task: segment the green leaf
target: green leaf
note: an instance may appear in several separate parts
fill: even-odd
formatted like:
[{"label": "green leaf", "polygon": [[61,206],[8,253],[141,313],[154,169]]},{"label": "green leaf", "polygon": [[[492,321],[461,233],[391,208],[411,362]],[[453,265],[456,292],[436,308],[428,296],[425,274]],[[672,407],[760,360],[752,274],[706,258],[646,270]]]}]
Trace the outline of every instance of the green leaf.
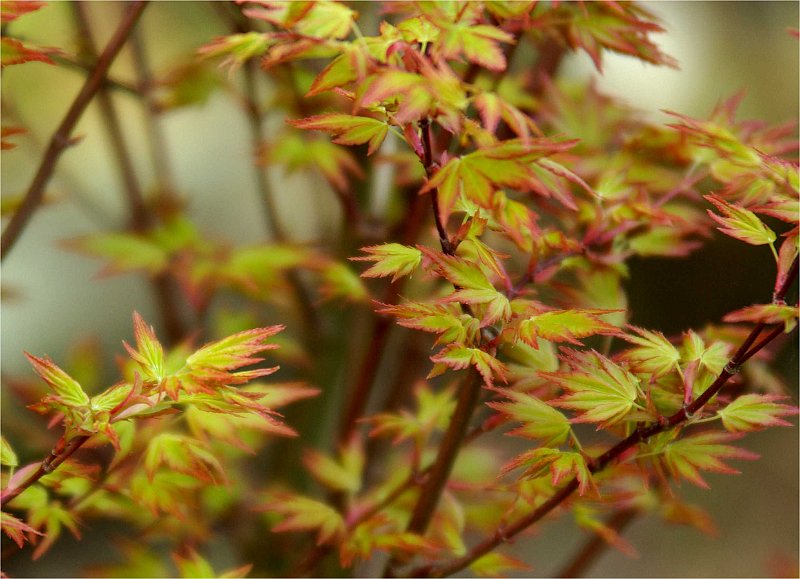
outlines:
[{"label": "green leaf", "polygon": [[0,61],[2,67],[30,62],[42,62],[48,64],[55,64],[48,55],[48,53],[60,52],[56,49],[48,48],[30,47],[15,39],[4,36],[0,39]]},{"label": "green leaf", "polygon": [[724,316],[723,320],[727,322],[747,322],[771,324],[783,324],[785,333],[791,332],[797,324],[799,312],[798,307],[786,304],[773,304],[760,304],[752,305],[730,313]]},{"label": "green leaf", "polygon": [[13,470],[18,464],[18,459],[11,446],[5,437],[0,436],[0,465],[11,468]]},{"label": "green leaf", "polygon": [[167,267],[169,260],[168,252],[150,239],[140,235],[123,233],[107,233],[82,238],[69,242],[69,246],[92,256],[106,259],[110,262],[101,270],[101,274],[111,274],[139,270],[143,270],[151,274],[159,273]]},{"label": "green leaf", "polygon": [[578,492],[581,496],[590,488],[597,490],[590,471],[582,455],[575,452],[565,452],[552,448],[537,448],[537,449],[525,452],[516,457],[504,466],[501,472],[505,474],[520,467],[525,467],[525,471],[521,474],[521,478],[533,479],[543,476],[549,471],[552,485],[556,486],[570,476],[575,476],[579,482]]},{"label": "green leaf", "polygon": [[540,373],[569,391],[552,404],[573,409],[581,412],[573,421],[580,422],[593,422],[598,424],[598,428],[604,428],[622,421],[637,406],[636,401],[639,394],[639,379],[625,369],[595,351],[580,352],[568,350],[564,353],[564,358],[572,368],[569,372]]},{"label": "green leaf", "polygon": [[271,530],[275,532],[298,531],[318,531],[317,545],[326,543],[343,534],[346,527],[341,515],[333,508],[321,502],[299,495],[291,493],[274,493],[264,506],[266,510],[283,515],[284,519]]},{"label": "green leaf", "polygon": [[30,354],[26,353],[26,356],[39,376],[50,386],[59,402],[69,407],[78,408],[88,407],[89,403],[89,398],[82,388],[81,385],[55,364],[49,357],[39,358]]},{"label": "green leaf", "polygon": [[496,27],[488,25],[467,25],[460,22],[448,27],[440,40],[441,44],[440,49],[443,56],[451,60],[462,54],[470,61],[480,65],[489,70],[496,72],[506,70],[506,59],[499,42],[514,43],[514,36],[507,32]]},{"label": "green leaf", "polygon": [[417,440],[421,443],[435,430],[445,431],[456,404],[450,387],[435,393],[427,382],[421,381],[414,387],[414,396],[416,400],[417,410],[413,413],[403,409],[395,413],[382,413],[368,419],[374,426],[370,432],[370,436],[380,436],[384,434],[394,434],[393,445],[412,438]]},{"label": "green leaf", "polygon": [[456,315],[447,306],[440,304],[429,304],[418,302],[406,302],[395,306],[380,304],[382,307],[376,313],[392,315],[396,318],[398,325],[431,333],[439,334],[436,345],[455,342],[464,343],[472,343],[477,337],[480,330],[477,320],[466,314]]},{"label": "green leaf", "polygon": [[437,364],[427,377],[431,378],[444,372],[444,367],[449,367],[455,370],[459,370],[472,366],[478,371],[488,386],[492,386],[495,375],[504,382],[506,381],[506,370],[504,364],[488,353],[476,348],[468,347],[457,344],[451,344],[430,359]]},{"label": "green leaf", "polygon": [[308,450],[304,453],[303,462],[316,479],[331,490],[355,494],[361,489],[364,461],[364,451],[356,442],[344,447],[340,453],[340,460],[335,459],[324,453],[314,450]]},{"label": "green leaf", "polygon": [[415,271],[422,259],[422,252],[415,248],[396,243],[387,243],[380,245],[365,247],[360,250],[370,255],[348,258],[353,261],[372,261],[376,262],[369,269],[362,273],[362,277],[385,277],[392,276],[392,282],[403,276],[409,275]]},{"label": "green leaf", "polygon": [[635,371],[661,376],[679,367],[681,357],[677,348],[670,343],[662,333],[647,330],[630,325],[628,327],[638,335],[627,335],[621,336],[627,341],[636,345],[637,347],[632,348],[623,353],[622,358],[630,363]]},{"label": "green leaf", "polygon": [[717,411],[717,415],[721,417],[724,427],[731,432],[747,432],[760,430],[775,426],[792,426],[789,422],[779,417],[798,414],[798,408],[776,402],[785,399],[785,396],[770,394],[744,394],[733,401],[725,407]]},{"label": "green leaf", "polygon": [[301,129],[325,131],[334,135],[334,142],[339,144],[350,145],[369,143],[367,155],[370,155],[376,151],[383,142],[388,132],[389,128],[387,123],[370,117],[356,116],[332,113],[315,116],[297,120],[288,120],[289,124]]},{"label": "green leaf", "polygon": [[530,565],[516,558],[497,552],[491,552],[482,556],[469,565],[469,569],[479,577],[502,577],[509,571],[513,571],[526,570],[530,569]]},{"label": "green leaf", "polygon": [[708,209],[708,215],[723,227],[717,228],[723,233],[752,245],[761,245],[770,244],[776,240],[776,234],[758,218],[756,214],[745,208],[728,203],[720,197],[713,195],[705,195],[705,199],[712,203],[724,216],[720,216]]},{"label": "green leaf", "polygon": [[171,471],[182,473],[206,482],[216,483],[226,479],[224,470],[219,462],[203,443],[187,436],[169,433],[162,433],[151,439],[148,444],[144,462],[144,466],[148,477],[152,480],[157,470],[163,465]]},{"label": "green leaf", "polygon": [[725,443],[741,438],[742,433],[731,433],[711,431],[685,437],[667,444],[663,450],[663,459],[666,466],[674,476],[680,476],[702,488],[708,488],[707,484],[700,475],[700,471],[706,471],[730,474],[735,474],[739,472],[723,462],[724,459],[736,458],[746,460],[754,460],[758,458],[757,454],[731,446]]},{"label": "green leaf", "polygon": [[596,309],[569,309],[571,310],[549,311],[538,314],[520,322],[518,329],[518,336],[523,342],[536,348],[538,338],[556,342],[567,342],[577,345],[581,345],[579,339],[598,334],[605,335],[619,336],[623,333],[616,327],[600,319],[598,316],[616,312]]},{"label": "green leaf", "polygon": [[568,419],[560,412],[531,394],[512,390],[499,390],[503,395],[512,402],[489,402],[487,405],[522,425],[507,434],[524,437],[542,441],[542,446],[556,447],[564,443],[570,435],[571,429]]},{"label": "green leaf", "polygon": [[123,343],[130,356],[139,366],[144,373],[143,378],[159,383],[165,375],[163,348],[156,335],[154,329],[145,322],[138,312],[133,312],[134,329],[137,348],[135,350],[126,343]]}]

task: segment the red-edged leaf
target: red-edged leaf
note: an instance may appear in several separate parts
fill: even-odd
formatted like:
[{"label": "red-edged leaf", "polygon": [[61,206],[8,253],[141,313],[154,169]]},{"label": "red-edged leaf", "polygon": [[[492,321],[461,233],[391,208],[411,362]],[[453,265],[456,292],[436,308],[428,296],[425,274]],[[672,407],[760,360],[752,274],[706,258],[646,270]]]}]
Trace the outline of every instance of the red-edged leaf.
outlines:
[{"label": "red-edged leaf", "polygon": [[634,370],[659,376],[665,374],[678,367],[681,357],[679,352],[662,333],[647,330],[630,325],[628,327],[639,335],[633,336],[628,334],[622,337],[627,341],[637,345],[623,353],[622,359],[629,362]]},{"label": "red-edged leaf", "polygon": [[384,122],[368,117],[331,113],[295,120],[287,121],[292,125],[300,129],[326,131],[334,135],[334,142],[339,144],[354,145],[368,143],[368,155],[374,153],[384,141],[389,129],[388,125]]},{"label": "red-edged leaf", "polygon": [[593,422],[598,424],[598,428],[603,428],[621,421],[637,406],[636,401],[639,394],[639,380],[627,370],[594,351],[580,352],[568,350],[563,356],[572,368],[569,372],[539,373],[565,388],[568,392],[552,403],[555,405],[570,408],[580,412],[579,416],[573,419],[576,422]]},{"label": "red-edged leaf", "polygon": [[506,369],[504,364],[488,353],[476,348],[467,347],[457,344],[451,344],[430,359],[437,364],[428,376],[429,378],[440,374],[444,371],[443,366],[458,370],[473,366],[481,375],[488,386],[492,386],[494,377],[498,377],[501,381],[506,382]]},{"label": "red-edged leaf", "polygon": [[569,436],[571,429],[569,422],[562,413],[531,394],[506,389],[498,391],[511,400],[508,402],[490,402],[486,404],[514,421],[522,423],[522,426],[512,430],[508,434],[542,441],[543,446],[557,447],[565,442]]},{"label": "red-edged leaf", "polygon": [[48,55],[59,51],[53,48],[32,48],[15,39],[3,36],[0,40],[0,60],[2,67],[30,62],[42,62],[48,64],[55,64]]},{"label": "red-edged leaf", "polygon": [[714,195],[706,195],[705,199],[712,203],[724,216],[718,215],[708,209],[709,216],[720,225],[719,230],[727,235],[753,245],[771,244],[776,238],[776,234],[757,217],[755,213],[740,206],[728,203],[723,199]]},{"label": "red-edged leaf", "polygon": [[725,444],[743,437],[743,433],[732,433],[711,431],[685,437],[669,443],[663,450],[663,459],[666,465],[673,474],[684,478],[700,487],[708,488],[707,484],[700,475],[700,471],[718,472],[728,474],[736,474],[740,472],[726,464],[723,460],[735,458],[745,460],[754,460],[758,458],[757,454]]},{"label": "red-edged leaf", "polygon": [[583,456],[576,452],[565,452],[552,448],[537,448],[537,449],[525,452],[516,457],[504,466],[501,471],[504,474],[521,467],[526,467],[520,478],[531,479],[541,477],[549,472],[551,476],[551,481],[554,486],[571,476],[575,476],[579,484],[578,490],[581,496],[590,488],[596,491],[596,486]]},{"label": "red-edged leaf", "polygon": [[780,417],[798,414],[798,408],[776,402],[787,397],[771,394],[745,394],[737,398],[732,402],[717,412],[727,430],[731,432],[746,432],[760,430],[775,426],[792,426],[789,422]]},{"label": "red-edged leaf", "polygon": [[799,311],[797,306],[793,306],[786,304],[776,304],[759,304],[748,306],[730,313],[723,318],[725,322],[747,322],[771,324],[784,324],[786,333],[790,332],[797,324]]},{"label": "red-edged leaf", "polygon": [[47,5],[47,3],[33,0],[4,0],[0,5],[0,22],[4,24],[8,23],[26,14],[37,10]]},{"label": "red-edged leaf", "polygon": [[600,319],[600,315],[614,313],[618,310],[609,311],[596,309],[570,309],[572,310],[549,311],[538,314],[521,321],[518,328],[518,337],[524,342],[533,347],[538,349],[538,338],[556,342],[567,342],[577,345],[581,344],[580,339],[593,335],[605,335],[622,336],[620,329]]},{"label": "red-edged leaf", "polygon": [[321,502],[300,495],[289,493],[275,493],[263,508],[268,511],[280,514],[285,518],[271,530],[275,532],[298,531],[318,531],[317,545],[324,544],[345,532],[345,524],[340,514],[333,508]]},{"label": "red-edged leaf", "polygon": [[380,245],[365,247],[360,250],[370,255],[348,258],[353,261],[371,261],[375,262],[369,269],[362,273],[362,277],[383,277],[392,276],[392,282],[403,276],[410,275],[419,265],[422,259],[422,253],[419,249],[396,243],[387,243]]}]

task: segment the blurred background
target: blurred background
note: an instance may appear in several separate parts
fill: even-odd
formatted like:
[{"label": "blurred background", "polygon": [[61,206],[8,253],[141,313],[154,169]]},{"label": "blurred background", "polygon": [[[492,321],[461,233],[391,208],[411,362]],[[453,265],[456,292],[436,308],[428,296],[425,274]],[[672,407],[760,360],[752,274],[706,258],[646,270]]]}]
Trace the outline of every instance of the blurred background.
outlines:
[{"label": "blurred background", "polygon": [[[33,375],[22,351],[63,360],[78,340],[95,336],[108,354],[107,380],[114,380],[113,353],[121,352],[121,340],[131,340],[131,312],[136,309],[149,321],[157,317],[150,289],[140,276],[95,279],[100,263],[60,248],[62,240],[124,226],[127,217],[124,197],[96,105],[91,105],[75,132],[83,140],[63,155],[47,193],[51,201],[37,213],[2,267],[2,375]],[[798,2],[656,2],[643,5],[662,18],[668,33],[657,36],[664,51],[679,60],[680,70],[653,67],[626,57],[605,54],[600,88],[651,115],[654,120],[668,122],[661,109],[703,118],[718,101],[746,89],[739,116],[777,123],[798,116],[798,42],[786,30],[798,26]],[[750,435],[743,445],[763,455],[760,462],[736,464],[744,472],[737,477],[709,475],[712,492],[683,486],[687,500],[707,506],[721,531],[716,539],[683,527],[666,527],[657,520],[639,519],[624,534],[643,556],[637,560],[609,550],[590,573],[595,576],[761,576],[798,568],[798,433],[796,428]],[[188,215],[206,234],[235,243],[256,243],[266,239],[250,167],[252,159],[245,116],[227,91],[216,90],[202,104],[177,109],[162,116],[175,183],[188,202]],[[773,265],[760,248],[744,251],[742,245],[719,239],[687,260],[650,259],[633,262],[629,290],[634,323],[671,334],[719,320],[727,311],[769,298]],[[2,89],[3,123],[27,127],[29,134],[15,139],[19,148],[2,154],[3,203],[26,190],[41,157],[41,151],[83,82],[83,72],[66,67],[32,63],[3,70]],[[228,31],[214,6],[206,2],[156,2],[146,10],[138,28],[155,77],[193,61],[195,48]],[[271,176],[280,192],[279,211],[299,240],[326,238],[338,222],[336,200],[323,182],[295,176],[288,178],[273,172]],[[107,555],[90,546],[103,544],[90,522],[79,552],[68,536],[36,565],[18,556],[4,568],[12,576],[77,576],[81,565]],[[77,48],[72,14],[66,2],[55,2],[11,24],[12,35],[74,54]],[[520,555],[532,562],[536,575],[551,575],[585,537],[568,524],[558,524],[519,542]],[[143,112],[137,99],[117,91],[113,96],[144,189],[156,186],[147,151]],[[89,14],[98,45],[105,45],[125,5],[117,2],[91,2]],[[796,394],[797,390],[797,345],[789,343],[779,364]],[[563,73],[576,78],[596,75],[587,56],[580,54],[567,59]],[[125,49],[110,73],[112,78],[134,79],[130,55]],[[12,438],[14,425],[26,418],[4,402],[2,420]],[[683,283],[684,278],[712,280],[700,286]],[[367,22],[359,23],[366,34],[372,33]]]}]

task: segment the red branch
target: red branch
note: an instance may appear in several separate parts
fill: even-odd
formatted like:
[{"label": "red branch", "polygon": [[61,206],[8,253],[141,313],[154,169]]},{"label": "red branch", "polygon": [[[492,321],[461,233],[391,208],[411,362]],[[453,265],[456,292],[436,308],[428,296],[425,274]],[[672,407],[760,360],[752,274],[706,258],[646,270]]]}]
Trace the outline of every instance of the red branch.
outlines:
[{"label": "red branch", "polygon": [[138,0],[132,3],[105,49],[99,58],[93,70],[67,112],[64,118],[52,137],[32,182],[22,202],[2,234],[0,241],[0,260],[4,259],[23,231],[35,211],[42,202],[47,184],[51,178],[58,160],[65,149],[74,144],[70,137],[72,131],[96,93],[104,84],[108,70],[128,38],[147,4],[147,0]]}]

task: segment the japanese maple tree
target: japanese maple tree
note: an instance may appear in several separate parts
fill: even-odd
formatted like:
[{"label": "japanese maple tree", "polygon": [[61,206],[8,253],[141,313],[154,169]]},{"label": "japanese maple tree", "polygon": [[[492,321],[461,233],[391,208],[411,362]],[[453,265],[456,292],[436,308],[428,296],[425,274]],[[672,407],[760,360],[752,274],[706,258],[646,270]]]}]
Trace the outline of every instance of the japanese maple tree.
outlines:
[{"label": "japanese maple tree", "polygon": [[[84,44],[78,57],[12,36],[7,25],[44,3],[3,1],[3,67],[34,62],[85,68],[87,81],[53,134],[29,189],[14,205],[2,234],[2,257],[14,248],[39,205],[63,151],[79,144],[72,131],[90,102],[97,100],[124,178],[130,217],[127,227],[65,240],[65,249],[99,259],[105,275],[141,274],[150,281],[162,314],[163,334],[133,311],[133,342],[125,343],[116,378],[103,388],[84,382],[80,363],[27,354],[38,379],[6,379],[58,435],[43,457],[21,465],[15,433],[2,437],[2,527],[14,546],[39,558],[66,528],[76,536],[96,518],[119,520],[123,563],[93,569],[97,574],[148,576],[372,575],[422,577],[525,573],[529,563],[509,554],[504,544],[559,517],[569,517],[604,543],[631,554],[622,529],[634,517],[652,514],[707,530],[713,525],[700,507],[681,501],[680,480],[707,488],[706,473],[735,473],[735,461],[758,458],[738,441],[749,432],[789,425],[798,408],[771,365],[780,344],[796,345],[799,198],[795,123],[773,126],[737,117],[740,95],[722,101],[705,120],[671,112],[667,125],[648,120],[590,83],[578,86],[559,80],[559,64],[570,51],[586,52],[599,72],[608,50],[661,66],[678,65],[651,38],[662,29],[654,15],[634,2],[385,2],[375,27],[358,19],[366,5],[322,0],[314,2],[240,1],[213,6],[229,32],[198,47],[190,65],[164,78],[152,78],[134,27],[148,3],[131,1],[106,46],[97,48],[82,4],[73,9]],[[247,247],[211,237],[193,222],[159,152],[158,122],[173,109],[196,104],[221,87],[234,91],[250,123],[254,173],[271,239]],[[772,294],[728,313],[717,323],[674,335],[633,325],[624,287],[632,258],[686,257],[718,233],[758,249],[773,266]],[[298,244],[277,206],[267,173],[279,169],[319,174],[340,205],[337,240]],[[148,113],[158,188],[143,193],[109,93],[133,93]],[[238,549],[230,572],[216,571],[206,550],[216,535],[226,533]],[[129,43],[139,81],[128,84],[109,74],[111,63]],[[387,211],[373,211],[378,172],[390,175]],[[24,136],[25,127],[3,123],[4,150]],[[579,553],[566,575],[582,574],[596,550]],[[267,104],[256,89],[265,78],[275,89]],[[279,130],[268,133],[266,119],[282,117]]]}]

